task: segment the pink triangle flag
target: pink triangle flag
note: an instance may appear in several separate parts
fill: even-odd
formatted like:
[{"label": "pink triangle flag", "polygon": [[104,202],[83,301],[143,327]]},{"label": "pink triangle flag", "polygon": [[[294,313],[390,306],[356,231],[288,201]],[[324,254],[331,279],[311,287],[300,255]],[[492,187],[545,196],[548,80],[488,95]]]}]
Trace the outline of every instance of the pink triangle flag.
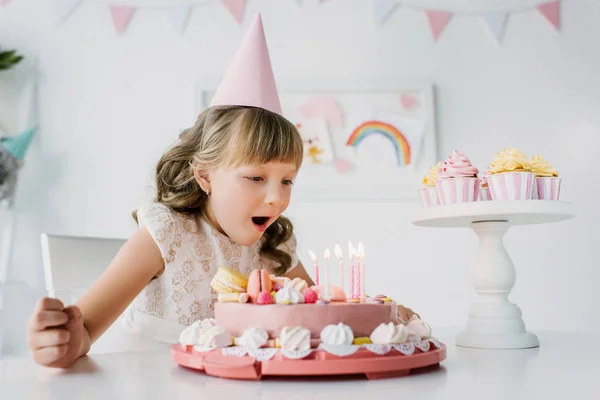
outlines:
[{"label": "pink triangle flag", "polygon": [[221,0],[226,9],[230,12],[238,23],[238,24],[242,24],[245,10],[246,0]]},{"label": "pink triangle flag", "polygon": [[452,16],[452,13],[444,11],[432,10],[426,10],[425,12],[428,19],[429,23],[433,36],[436,41],[440,36]]},{"label": "pink triangle flag", "polygon": [[549,2],[542,4],[538,5],[537,8],[548,21],[553,25],[556,30],[559,30],[560,24],[560,0]]},{"label": "pink triangle flag", "polygon": [[136,10],[137,9],[133,7],[121,6],[109,6],[109,8],[114,26],[116,30],[119,34],[125,31],[132,17]]}]

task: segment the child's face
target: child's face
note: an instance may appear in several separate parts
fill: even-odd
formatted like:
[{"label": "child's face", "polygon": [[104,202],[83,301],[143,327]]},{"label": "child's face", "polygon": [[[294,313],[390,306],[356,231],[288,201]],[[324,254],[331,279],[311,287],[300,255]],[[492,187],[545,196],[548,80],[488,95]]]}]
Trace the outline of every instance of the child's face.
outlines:
[{"label": "child's face", "polygon": [[217,168],[209,173],[210,188],[211,192],[207,206],[207,217],[212,224],[238,244],[248,246],[258,241],[262,236],[264,232],[287,208],[290,200],[292,184],[296,177],[297,171],[295,164],[274,162],[261,165],[246,165],[237,167]]}]

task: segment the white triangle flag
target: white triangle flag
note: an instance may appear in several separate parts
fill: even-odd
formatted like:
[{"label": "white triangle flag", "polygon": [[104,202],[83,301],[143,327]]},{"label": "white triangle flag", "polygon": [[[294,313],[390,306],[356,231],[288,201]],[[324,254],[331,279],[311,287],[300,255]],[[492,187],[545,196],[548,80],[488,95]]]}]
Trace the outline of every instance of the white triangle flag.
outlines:
[{"label": "white triangle flag", "polygon": [[507,20],[508,18],[508,13],[504,11],[499,11],[495,12],[491,12],[484,15],[484,18],[489,29],[491,34],[493,35],[498,44],[500,44],[503,38]]},{"label": "white triangle flag", "polygon": [[75,10],[81,3],[81,0],[54,0],[55,17],[57,24],[62,24]]},{"label": "white triangle flag", "polygon": [[385,20],[392,12],[398,4],[396,0],[374,0],[373,4],[374,8],[374,13],[375,19],[377,24],[382,24]]},{"label": "white triangle flag", "polygon": [[180,34],[183,34],[187,26],[192,9],[192,5],[177,5],[179,6],[174,6],[170,8],[170,13],[171,19],[173,23],[178,30]]}]

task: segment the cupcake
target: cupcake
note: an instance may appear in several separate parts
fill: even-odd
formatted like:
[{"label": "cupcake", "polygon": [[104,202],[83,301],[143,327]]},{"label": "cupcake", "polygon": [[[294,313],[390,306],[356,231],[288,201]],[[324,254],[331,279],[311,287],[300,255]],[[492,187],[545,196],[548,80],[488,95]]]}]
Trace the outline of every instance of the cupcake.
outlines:
[{"label": "cupcake", "polygon": [[454,150],[449,157],[445,160],[440,169],[439,178],[436,183],[436,187],[441,204],[451,204],[469,202],[474,202],[478,200],[479,188],[478,169],[473,166],[468,158]]},{"label": "cupcake", "polygon": [[523,153],[514,148],[506,148],[501,152],[496,154],[488,168],[489,176],[487,180],[490,188],[490,192],[492,200],[526,200],[532,198],[535,181],[535,174],[531,172],[531,167],[529,161]]},{"label": "cupcake", "polygon": [[438,164],[434,165],[428,172],[423,179],[422,183],[423,187],[419,190],[422,204],[423,208],[440,205],[438,194],[437,195],[436,183],[439,178],[439,171],[441,166],[441,162],[438,162]]},{"label": "cupcake", "polygon": [[489,176],[489,172],[487,170],[481,175],[480,179],[479,200],[480,201],[488,201],[492,200],[489,187],[488,180]]},{"label": "cupcake", "polygon": [[550,165],[551,164],[538,154],[530,159],[530,164],[531,170],[535,175],[535,182],[533,194],[533,198],[547,200],[558,200],[560,195],[561,178],[558,177],[558,172]]}]

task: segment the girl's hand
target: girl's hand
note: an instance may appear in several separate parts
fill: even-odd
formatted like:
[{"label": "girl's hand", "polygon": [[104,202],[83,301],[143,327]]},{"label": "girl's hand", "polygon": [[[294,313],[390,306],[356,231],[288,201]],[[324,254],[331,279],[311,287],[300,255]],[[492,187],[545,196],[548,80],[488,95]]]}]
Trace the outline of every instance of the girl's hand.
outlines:
[{"label": "girl's hand", "polygon": [[410,320],[410,318],[416,315],[420,320],[420,316],[411,309],[406,307],[402,305],[398,305],[397,308],[398,313],[398,317],[402,322],[406,322]]},{"label": "girl's hand", "polygon": [[81,312],[77,306],[64,307],[63,303],[57,299],[45,297],[38,301],[28,323],[28,343],[36,363],[49,367],[65,368],[71,365],[81,354],[84,338],[87,333],[84,326]]}]

